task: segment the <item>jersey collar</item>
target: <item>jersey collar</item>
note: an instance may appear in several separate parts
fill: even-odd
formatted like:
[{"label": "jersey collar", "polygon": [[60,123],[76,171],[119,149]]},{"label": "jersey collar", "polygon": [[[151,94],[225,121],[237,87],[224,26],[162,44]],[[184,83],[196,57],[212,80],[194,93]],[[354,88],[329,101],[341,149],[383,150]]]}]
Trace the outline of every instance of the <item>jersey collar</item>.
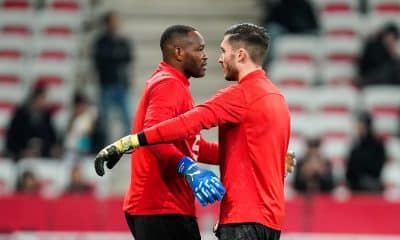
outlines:
[{"label": "jersey collar", "polygon": [[163,61],[161,61],[159,65],[159,68],[162,70],[168,71],[170,73],[174,76],[181,80],[185,85],[189,86],[190,83],[188,78],[181,72],[175,68]]}]

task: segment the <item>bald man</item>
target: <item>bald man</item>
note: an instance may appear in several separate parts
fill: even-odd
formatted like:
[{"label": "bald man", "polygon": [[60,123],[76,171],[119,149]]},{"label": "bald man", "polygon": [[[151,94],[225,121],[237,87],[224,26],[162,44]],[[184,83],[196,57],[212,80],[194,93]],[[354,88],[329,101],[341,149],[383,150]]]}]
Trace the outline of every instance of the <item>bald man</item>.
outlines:
[{"label": "bald man", "polygon": [[[132,154],[131,159],[131,180],[128,192],[126,194],[123,208],[125,212],[127,222],[136,240],[194,240],[201,238],[195,216],[195,199],[190,186],[185,179],[177,171],[177,163],[186,156],[192,159],[208,163],[218,164],[218,144],[206,142],[199,133],[183,140],[176,141],[170,144],[158,145],[142,148]],[[175,25],[167,28],[161,36],[160,43],[163,59],[146,82],[145,88],[138,107],[133,124],[133,132],[137,132],[163,121],[180,115],[193,108],[194,104],[189,87],[189,77],[200,78],[205,75],[207,60],[204,40],[200,33],[191,26]]]}]

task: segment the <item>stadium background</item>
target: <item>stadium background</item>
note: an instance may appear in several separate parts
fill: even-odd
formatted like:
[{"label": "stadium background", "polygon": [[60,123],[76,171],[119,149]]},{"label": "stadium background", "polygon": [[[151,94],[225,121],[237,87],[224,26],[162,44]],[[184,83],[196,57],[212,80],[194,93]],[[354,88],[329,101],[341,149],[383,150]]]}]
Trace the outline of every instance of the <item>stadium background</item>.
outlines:
[{"label": "stadium background", "polygon": [[[241,21],[260,23],[266,11],[263,0],[206,0],[200,1],[162,0],[0,0],[0,153],[0,239],[129,239],[129,233],[122,216],[122,197],[129,180],[129,160],[121,161],[113,172],[102,178],[96,176],[92,167],[93,155],[82,156],[79,163],[84,179],[93,186],[93,194],[79,195],[66,195],[62,192],[69,180],[71,168],[64,159],[22,159],[16,163],[7,157],[4,143],[8,125],[15,107],[22,102],[35,84],[45,84],[49,90],[49,100],[55,105],[54,120],[58,134],[62,137],[65,132],[71,112],[72,99],[76,89],[83,91],[96,106],[98,86],[91,58],[91,46],[100,29],[99,19],[106,11],[115,10],[120,14],[123,34],[134,42],[135,60],[131,67],[131,112],[135,110],[136,103],[146,79],[161,59],[158,44],[160,35],[167,26],[178,23],[193,25],[202,33],[206,41],[209,58],[208,73],[204,79],[191,80],[191,88],[197,103],[209,97],[218,89],[228,84],[222,79],[222,72],[217,62],[222,34],[227,26]],[[332,162],[336,188],[329,194],[300,195],[292,188],[293,176],[289,176],[286,183],[287,209],[287,222],[282,239],[400,239],[398,220],[400,213],[400,141],[399,136],[400,86],[379,85],[361,88],[356,84],[359,80],[355,64],[366,38],[377,31],[389,21],[400,26],[400,0],[311,0],[312,5],[320,26],[318,34],[309,35],[284,35],[273,42],[274,57],[267,66],[267,72],[275,83],[281,87],[291,108],[293,133],[290,145],[300,158],[305,152],[306,138],[318,136],[322,138],[322,151]],[[344,184],[345,162],[355,131],[355,114],[361,110],[368,110],[374,116],[374,128],[384,141],[388,156],[381,177],[386,189],[380,194],[352,194]],[[40,183],[40,194],[32,196],[14,193],[17,177],[25,169],[33,170]],[[199,221],[204,239],[214,239],[210,230],[218,215],[218,205],[205,208],[198,207]],[[114,138],[119,136],[123,128],[117,116],[110,130]],[[216,130],[203,132],[209,140],[216,140]],[[359,13],[363,5],[365,13]]]}]

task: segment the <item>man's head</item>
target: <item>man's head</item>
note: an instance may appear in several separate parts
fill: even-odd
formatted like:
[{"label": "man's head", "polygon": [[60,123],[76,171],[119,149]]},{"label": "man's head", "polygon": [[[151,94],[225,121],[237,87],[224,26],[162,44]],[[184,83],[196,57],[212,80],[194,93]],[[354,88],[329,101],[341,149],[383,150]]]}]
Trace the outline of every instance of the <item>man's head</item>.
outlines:
[{"label": "man's head", "polygon": [[223,41],[221,43],[221,50],[222,52],[219,61],[224,70],[224,75],[226,80],[231,80],[235,81],[239,80],[239,73],[243,68],[247,68],[250,66],[257,67],[261,67],[263,61],[267,52],[269,44],[269,38],[264,28],[250,23],[243,23],[241,24],[237,24],[230,27],[225,32]]},{"label": "man's head", "polygon": [[208,56],[205,51],[205,43],[203,38],[199,32],[194,28],[190,26],[180,25],[174,25],[167,28],[163,33],[160,40],[160,45],[163,56],[163,61],[178,69],[189,78],[192,77],[198,78],[199,77],[203,77],[205,74]]},{"label": "man's head", "polygon": [[108,12],[104,15],[103,22],[107,32],[112,33],[110,34],[114,34],[118,31],[119,25],[119,17],[117,13],[113,11],[109,11],[111,12]]}]

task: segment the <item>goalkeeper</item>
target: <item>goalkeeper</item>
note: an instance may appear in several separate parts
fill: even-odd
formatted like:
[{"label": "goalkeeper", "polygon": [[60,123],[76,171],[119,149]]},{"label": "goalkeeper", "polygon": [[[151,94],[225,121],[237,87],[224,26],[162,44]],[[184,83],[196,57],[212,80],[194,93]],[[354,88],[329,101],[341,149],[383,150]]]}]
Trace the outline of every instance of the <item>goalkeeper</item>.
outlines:
[{"label": "goalkeeper", "polygon": [[[127,136],[110,145],[98,153],[95,162],[97,171],[103,172],[103,162],[116,162],[122,154],[140,146],[171,142],[197,134],[200,130],[219,126],[219,143],[221,178],[226,189],[226,193],[221,203],[220,224],[216,232],[219,240],[252,239],[261,239],[272,240],[279,239],[285,215],[283,190],[284,184],[284,177],[287,171],[285,162],[290,133],[290,117],[287,105],[282,94],[265,75],[261,65],[267,51],[269,39],[263,28],[253,24],[238,24],[228,28],[221,43],[221,54],[219,61],[223,69],[225,79],[229,81],[235,81],[239,83],[218,91],[211,99],[180,116],[163,122],[146,129],[139,133]],[[182,172],[189,168],[184,162],[178,170]],[[200,185],[207,183],[207,177],[199,179]]]}]

